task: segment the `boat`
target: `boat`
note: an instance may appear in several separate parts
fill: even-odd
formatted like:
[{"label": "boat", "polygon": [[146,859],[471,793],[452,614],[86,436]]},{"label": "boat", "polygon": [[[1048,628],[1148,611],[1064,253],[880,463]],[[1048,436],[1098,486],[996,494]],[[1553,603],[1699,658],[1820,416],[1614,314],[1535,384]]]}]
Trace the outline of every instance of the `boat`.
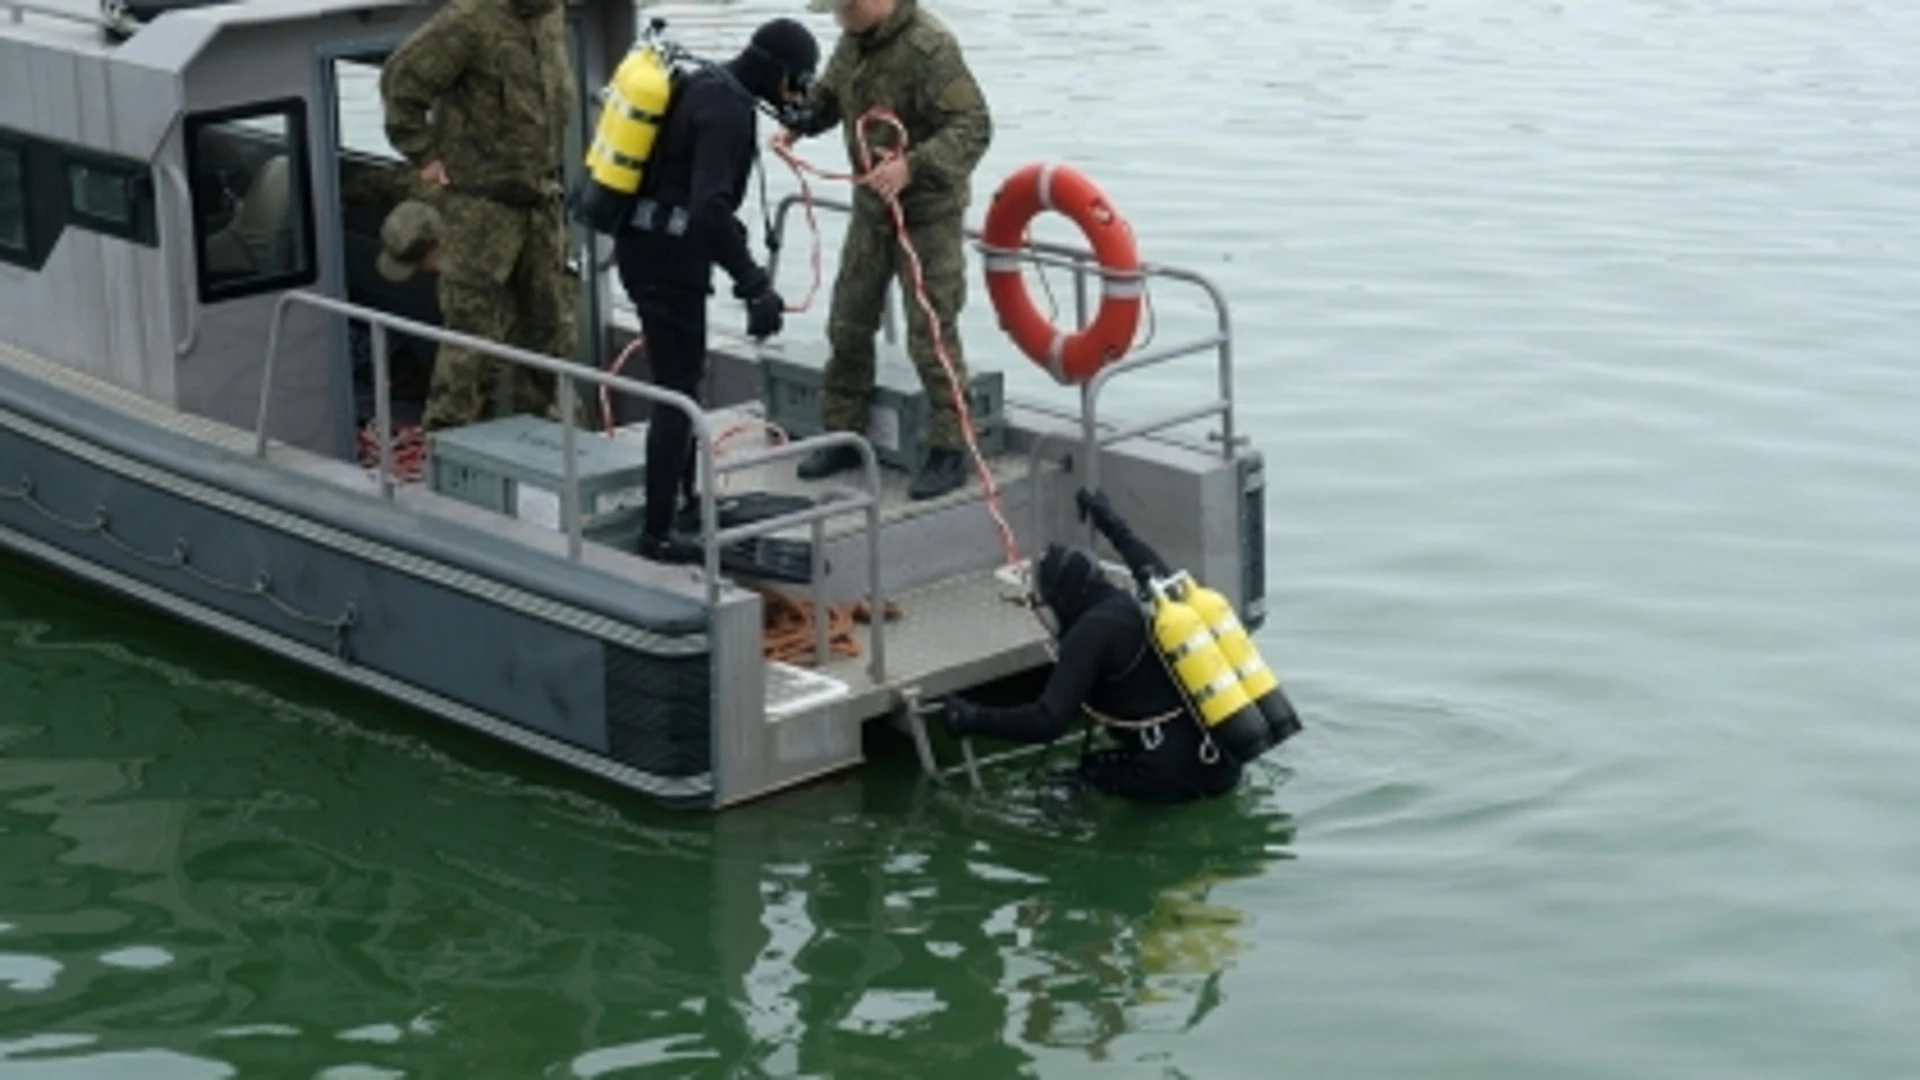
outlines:
[{"label": "boat", "polygon": [[[1139,273],[1152,282],[1199,290],[1216,305],[1218,329],[1197,339],[1137,349],[1048,402],[1007,398],[989,360],[997,341],[969,347],[981,458],[993,479],[924,503],[907,500],[921,397],[890,324],[880,361],[891,403],[864,435],[808,430],[825,346],[714,335],[704,403],[661,391],[608,362],[632,354],[636,321],[616,300],[606,239],[579,229],[581,352],[569,362],[472,341],[508,361],[556,373],[565,417],[608,396],[607,424],[514,415],[435,434],[422,479],[409,482],[395,433],[418,400],[434,345],[449,340],[424,275],[398,287],[373,272],[384,206],[345,199],[358,177],[399,165],[346,140],[342,98],[437,8],[392,0],[0,0],[0,547],[201,626],[682,809],[721,810],[860,765],[869,724],[900,731],[937,696],[1043,673],[1052,656],[991,509],[1023,552],[1094,540],[1072,497],[1083,486],[1102,489],[1168,559],[1225,593],[1251,628],[1264,618],[1264,458],[1234,423],[1234,340],[1225,292],[1201,273],[1147,263]],[[652,408],[684,408],[696,419],[703,564],[654,564],[635,553],[641,424]],[[642,32],[632,0],[574,0],[567,9],[581,103],[565,158],[575,171],[598,91]],[[1103,394],[1116,378],[1179,362],[1219,390],[1202,406],[1133,421],[1108,415]],[[1099,269],[1089,248],[1038,245],[1002,254],[1074,274],[1080,326]],[[834,442],[860,448],[859,483],[797,481],[797,458]],[[818,613],[795,650],[771,647],[769,624],[794,611]],[[846,212],[844,202],[787,198],[776,215],[782,236],[802,208]],[[869,619],[829,625],[857,603]],[[1204,438],[1175,430],[1211,421]]]}]

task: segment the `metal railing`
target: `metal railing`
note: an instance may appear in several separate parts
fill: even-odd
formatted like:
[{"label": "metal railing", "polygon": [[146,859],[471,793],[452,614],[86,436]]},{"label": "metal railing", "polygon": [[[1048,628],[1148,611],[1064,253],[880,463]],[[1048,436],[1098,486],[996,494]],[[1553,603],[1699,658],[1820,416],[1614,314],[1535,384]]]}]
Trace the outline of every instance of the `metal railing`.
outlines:
[{"label": "metal railing", "polygon": [[[1081,437],[1085,468],[1085,487],[1099,488],[1099,451],[1104,447],[1219,414],[1223,428],[1218,434],[1223,458],[1231,458],[1239,444],[1234,417],[1232,325],[1228,302],[1223,291],[1209,278],[1197,272],[1143,261],[1138,271],[1121,275],[1103,270],[1091,249],[1041,241],[1011,250],[986,245],[979,230],[967,226],[964,231],[985,256],[1003,256],[1041,266],[1063,266],[1073,273],[1076,332],[1089,326],[1089,281],[1094,277],[1143,282],[1150,277],[1195,285],[1206,293],[1215,311],[1216,332],[1195,340],[1153,348],[1106,365],[1081,385]],[[1211,349],[1216,355],[1218,396],[1212,401],[1162,418],[1102,434],[1098,427],[1098,405],[1101,394],[1115,378]],[[773,233],[781,241],[771,254],[769,272],[776,278],[789,212],[806,201],[799,194],[791,194],[781,199],[774,214]],[[815,196],[813,206],[851,215],[851,203]],[[895,340],[888,303],[888,341]]]},{"label": "metal railing", "polygon": [[[562,432],[562,471],[561,510],[570,561],[580,561],[583,543],[578,486],[576,380],[675,409],[689,416],[697,446],[701,535],[708,606],[717,605],[721,580],[719,563],[721,546],[802,525],[811,527],[813,565],[812,596],[816,612],[824,613],[823,528],[826,519],[864,510],[868,557],[868,594],[871,653],[869,671],[876,684],[885,681],[884,599],[880,554],[881,490],[878,460],[871,445],[861,434],[834,431],[794,440],[759,452],[719,459],[707,414],[696,400],[671,390],[306,291],[288,291],[277,300],[270,326],[255,434],[255,457],[266,458],[272,386],[285,314],[297,304],[369,324],[381,497],[391,502],[395,498],[387,337],[390,330],[480,353],[555,376]],[[825,500],[809,508],[720,530],[717,526],[716,480],[719,475],[789,458],[827,446],[852,446],[861,456],[865,488],[849,497]],[[825,641],[828,618],[816,617],[816,655],[823,666],[828,655]]]}]

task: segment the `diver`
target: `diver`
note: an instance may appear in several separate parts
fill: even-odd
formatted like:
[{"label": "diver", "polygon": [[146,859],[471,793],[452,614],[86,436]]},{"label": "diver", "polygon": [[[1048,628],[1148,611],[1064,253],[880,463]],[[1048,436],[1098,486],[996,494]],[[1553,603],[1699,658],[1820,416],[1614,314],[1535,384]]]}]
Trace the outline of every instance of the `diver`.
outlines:
[{"label": "diver", "polygon": [[[640,318],[653,383],[698,400],[708,350],[707,307],[715,265],[726,271],[734,283],[733,296],[747,304],[747,335],[759,341],[782,331],[785,302],[749,250],[747,234],[735,216],[744,199],[756,155],[756,101],[778,109],[801,98],[819,60],[818,46],[810,31],[794,20],[781,18],[762,24],[735,60],[695,70],[674,93],[640,200],[615,242],[619,278]],[[647,433],[645,519],[638,552],[657,562],[696,563],[704,556],[698,539],[675,530],[678,496],[692,502],[694,453],[690,418],[678,409],[656,408]]]},{"label": "diver", "polygon": [[[1083,751],[1078,764],[1060,778],[1111,795],[1147,803],[1176,803],[1218,797],[1238,786],[1242,764],[1213,745],[1157,651],[1139,601],[1107,579],[1093,558],[1083,551],[1050,544],[1032,572],[1034,601],[1052,615],[1059,644],[1057,663],[1038,700],[1011,708],[986,707],[949,695],[944,702],[944,724],[955,737],[981,736],[1021,743],[1049,743],[1064,734],[1083,710],[1119,745]],[[1081,510],[1114,545],[1141,586],[1169,575],[1168,566],[1115,515],[1104,495],[1081,489],[1076,497]],[[1272,733],[1275,745],[1300,730],[1289,706],[1284,727]]]}]

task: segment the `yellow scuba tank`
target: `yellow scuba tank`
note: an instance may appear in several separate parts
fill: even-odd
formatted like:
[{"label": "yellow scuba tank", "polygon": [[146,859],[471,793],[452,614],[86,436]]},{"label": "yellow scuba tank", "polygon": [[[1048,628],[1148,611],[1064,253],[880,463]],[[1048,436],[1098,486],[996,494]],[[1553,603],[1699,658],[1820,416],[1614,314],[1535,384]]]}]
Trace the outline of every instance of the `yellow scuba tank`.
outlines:
[{"label": "yellow scuba tank", "polygon": [[674,87],[672,47],[651,34],[620,63],[605,91],[603,108],[585,158],[586,176],[574,201],[573,212],[577,220],[598,232],[612,236],[626,223],[634,209],[647,163],[662,129]]},{"label": "yellow scuba tank", "polygon": [[1257,746],[1255,754],[1265,749],[1267,723],[1252,703],[1232,667],[1201,615],[1182,598],[1184,573],[1166,581],[1156,580],[1149,585],[1150,629],[1157,649],[1217,746],[1240,761],[1240,748]]},{"label": "yellow scuba tank", "polygon": [[1177,585],[1182,598],[1208,626],[1227,661],[1240,681],[1243,690],[1261,714],[1266,726],[1265,737],[1257,743],[1243,747],[1229,746],[1229,750],[1241,761],[1250,760],[1300,731],[1301,724],[1277,677],[1263,660],[1229,602],[1224,595],[1199,583],[1183,573],[1177,577],[1185,580]]}]

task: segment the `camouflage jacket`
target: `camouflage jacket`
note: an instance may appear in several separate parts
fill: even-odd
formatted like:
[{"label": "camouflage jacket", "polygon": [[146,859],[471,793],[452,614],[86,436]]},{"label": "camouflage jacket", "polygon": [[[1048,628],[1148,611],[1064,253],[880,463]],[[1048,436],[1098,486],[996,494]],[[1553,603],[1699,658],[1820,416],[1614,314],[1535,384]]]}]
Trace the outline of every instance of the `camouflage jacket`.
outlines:
[{"label": "camouflage jacket", "polygon": [[399,164],[362,169],[357,172],[341,186],[342,201],[350,205],[376,206],[388,209],[407,199],[429,200],[438,196],[439,191],[426,185],[420,178],[417,169],[410,165]]},{"label": "camouflage jacket", "polygon": [[[917,0],[900,0],[891,19],[866,35],[843,34],[808,97],[808,120],[800,134],[818,134],[844,124],[848,157],[857,169],[860,163],[857,122],[872,107],[892,109],[907,129],[910,184],[901,196],[903,210],[915,221],[963,213],[970,201],[971,174],[991,144],[991,114],[954,35],[936,16],[920,8]],[[868,143],[877,161],[881,150],[897,144],[897,134],[889,124],[870,122],[867,127]],[[877,196],[862,187],[855,192],[856,209],[872,212],[883,208]]]},{"label": "camouflage jacket", "polygon": [[543,14],[522,14],[537,6],[525,0],[451,0],[390,56],[379,80],[389,142],[417,169],[435,160],[443,162],[453,189],[522,205],[557,193],[568,120],[574,105],[574,76],[567,53],[563,5],[542,3]]}]

